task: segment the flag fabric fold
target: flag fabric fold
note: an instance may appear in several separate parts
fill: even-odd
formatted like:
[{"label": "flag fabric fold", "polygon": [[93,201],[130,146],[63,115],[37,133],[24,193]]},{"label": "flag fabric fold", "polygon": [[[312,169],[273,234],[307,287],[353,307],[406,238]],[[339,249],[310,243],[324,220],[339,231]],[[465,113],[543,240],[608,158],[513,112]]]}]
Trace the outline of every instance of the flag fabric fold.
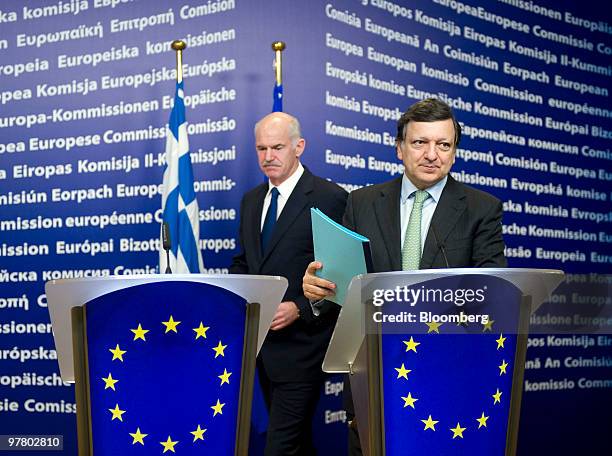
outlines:
[{"label": "flag fabric fold", "polygon": [[282,83],[280,84],[275,84],[273,94],[273,105],[272,112],[282,112],[283,110],[283,87]]},{"label": "flag fabric fold", "polygon": [[[169,225],[171,241],[170,264],[171,270],[175,273],[201,273],[204,267],[199,245],[199,209],[194,190],[193,176],[187,132],[185,113],[183,81],[176,83],[176,90],[173,107],[169,119],[166,144],[166,167],[163,178],[162,206],[163,221]],[[160,273],[166,269],[166,253],[160,248]]]}]

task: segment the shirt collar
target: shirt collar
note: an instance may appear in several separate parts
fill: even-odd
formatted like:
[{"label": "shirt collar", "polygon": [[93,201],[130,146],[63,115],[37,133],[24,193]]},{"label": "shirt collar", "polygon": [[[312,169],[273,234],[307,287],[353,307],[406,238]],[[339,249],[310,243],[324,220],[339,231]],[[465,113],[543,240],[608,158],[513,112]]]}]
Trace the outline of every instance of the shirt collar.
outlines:
[{"label": "shirt collar", "polygon": [[[404,172],[402,179],[402,185],[401,190],[400,201],[403,205],[418,189],[407,177]],[[448,179],[448,176],[445,176],[444,178],[432,186],[425,189],[436,204],[439,201],[441,194]]]},{"label": "shirt collar", "polygon": [[[286,180],[276,187],[278,189],[279,193],[284,199],[288,199],[299,180],[304,172],[304,168],[299,161],[298,166],[292,175],[286,179]],[[268,180],[268,194],[274,186]]]}]

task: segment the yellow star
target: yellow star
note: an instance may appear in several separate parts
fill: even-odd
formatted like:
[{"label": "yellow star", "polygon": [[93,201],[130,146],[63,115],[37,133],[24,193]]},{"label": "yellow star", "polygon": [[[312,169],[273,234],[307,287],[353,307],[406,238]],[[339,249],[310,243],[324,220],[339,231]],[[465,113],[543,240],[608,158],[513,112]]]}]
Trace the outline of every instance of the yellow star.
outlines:
[{"label": "yellow star", "polygon": [[206,333],[209,328],[210,327],[204,327],[201,321],[200,324],[198,328],[193,328],[193,332],[194,330],[196,332],[196,336],[195,339],[197,339],[200,337],[207,338]]},{"label": "yellow star", "polygon": [[432,419],[431,415],[430,414],[427,420],[421,420],[425,425],[424,431],[425,430],[430,429],[434,431],[435,431],[435,424],[436,424],[440,421],[436,421]]},{"label": "yellow star", "polygon": [[416,342],[414,341],[412,335],[409,341],[403,341],[403,342],[406,346],[406,352],[413,350],[416,354],[417,352],[416,347],[421,344],[418,342]]},{"label": "yellow star", "polygon": [[123,361],[123,355],[124,353],[125,355],[126,351],[120,349],[119,345],[117,344],[115,349],[109,349],[109,350],[113,355],[112,361],[116,359],[119,359],[122,363]]},{"label": "yellow star", "polygon": [[201,429],[200,425],[198,425],[197,429],[194,431],[189,432],[194,436],[193,442],[195,442],[198,440],[203,440],[203,436],[204,432],[206,432],[207,429]]},{"label": "yellow star", "polygon": [[506,369],[508,365],[508,363],[503,360],[502,359],[502,364],[499,366],[498,367],[500,370],[500,374],[498,375],[507,374]]},{"label": "yellow star", "polygon": [[145,335],[150,330],[146,330],[142,328],[141,324],[139,324],[137,329],[132,329],[130,330],[134,333],[134,337],[133,341],[135,341],[139,339],[141,339],[146,342]]},{"label": "yellow star", "polygon": [[489,418],[489,417],[484,415],[484,413],[483,411],[481,417],[476,419],[479,424],[478,429],[479,429],[484,426],[485,427],[487,427],[487,421]]},{"label": "yellow star", "polygon": [[482,332],[488,331],[492,331],[492,326],[494,322],[494,320],[490,319],[487,321],[488,322],[483,324],[483,328]]},{"label": "yellow star", "polygon": [[441,327],[442,323],[436,322],[429,322],[431,323],[426,323],[426,324],[428,327],[429,328],[427,332],[428,333],[434,332],[439,334],[439,328]]},{"label": "yellow star", "polygon": [[218,376],[221,380],[221,384],[219,385],[223,385],[225,383],[229,384],[229,377],[233,374],[230,372],[228,373],[226,369],[224,369],[224,373]]},{"label": "yellow star", "polygon": [[117,420],[123,421],[122,416],[125,412],[124,410],[120,410],[118,405],[117,403],[114,409],[108,409],[112,414],[112,420],[119,419]]},{"label": "yellow star", "polygon": [[210,407],[214,410],[214,412],[213,416],[215,416],[218,414],[222,414],[222,409],[225,404],[226,403],[220,403],[220,402],[218,399],[216,405]]},{"label": "yellow star", "polygon": [[144,445],[144,437],[148,436],[148,434],[142,434],[139,428],[137,428],[136,433],[129,433],[129,435],[133,437],[133,441],[132,444],[140,443],[140,444]]},{"label": "yellow star", "polygon": [[499,403],[501,398],[502,392],[499,391],[499,389],[496,389],[496,393],[491,396],[494,398],[494,404]]},{"label": "yellow star", "polygon": [[[458,321],[456,324],[457,327],[462,327],[466,328],[468,326],[468,322],[466,321]],[[468,315],[467,313],[462,310],[461,312],[456,315],[460,315],[463,314]]]},{"label": "yellow star", "polygon": [[171,331],[177,333],[177,326],[182,322],[178,321],[174,321],[172,315],[171,315],[168,321],[164,322],[161,323],[166,326],[165,334]]},{"label": "yellow star", "polygon": [[504,348],[504,343],[507,338],[500,334],[499,338],[496,341],[498,345],[497,344],[497,349]]},{"label": "yellow star", "polygon": [[462,436],[463,430],[464,432],[466,428],[461,428],[459,422],[458,422],[455,428],[450,428],[450,429],[453,433],[453,439],[455,439],[457,437],[463,438],[463,434]]},{"label": "yellow star", "polygon": [[113,391],[117,391],[115,389],[115,384],[119,381],[117,380],[112,378],[112,376],[110,372],[109,373],[107,378],[102,378],[102,379],[105,383],[105,389],[111,388]]},{"label": "yellow star", "polygon": [[170,451],[174,453],[175,453],[174,446],[178,443],[180,442],[176,441],[172,441],[170,436],[169,435],[167,441],[163,442],[160,442],[160,443],[164,448],[163,454],[164,452]]},{"label": "yellow star", "polygon": [[218,347],[213,347],[213,349],[215,352],[215,358],[217,358],[219,356],[224,356],[224,349],[228,346],[226,345],[222,345],[222,343],[220,340],[217,346]]},{"label": "yellow star", "polygon": [[398,379],[402,377],[408,380],[407,374],[411,372],[412,371],[405,368],[404,364],[403,362],[400,368],[396,368],[394,369],[398,372],[397,379]]},{"label": "yellow star", "polygon": [[405,401],[404,406],[404,408],[409,406],[415,409],[414,404],[418,399],[412,397],[410,392],[409,394],[405,397],[400,397]]}]

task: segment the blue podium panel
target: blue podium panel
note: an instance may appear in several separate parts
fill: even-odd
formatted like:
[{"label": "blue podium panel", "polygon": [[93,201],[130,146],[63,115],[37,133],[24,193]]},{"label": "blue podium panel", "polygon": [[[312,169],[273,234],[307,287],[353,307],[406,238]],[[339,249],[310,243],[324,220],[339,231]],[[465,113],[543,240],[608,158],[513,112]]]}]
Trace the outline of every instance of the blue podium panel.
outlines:
[{"label": "blue podium panel", "polygon": [[183,455],[208,454],[234,454],[238,411],[247,301],[239,296],[219,287],[196,282],[164,282],[135,286],[110,293],[86,303],[88,367],[93,451],[94,455],[134,455],[159,454],[175,452]]},{"label": "blue podium panel", "polygon": [[[459,284],[456,278],[437,279],[418,286],[423,289],[484,289],[483,300],[472,305],[466,304],[460,308],[467,314],[489,315],[491,323],[485,324],[480,323],[428,325],[421,322],[423,329],[409,334],[382,334],[382,379],[384,410],[385,449],[387,455],[501,455],[505,453],[517,336],[521,294],[514,285],[494,277],[463,277]],[[457,313],[455,303],[429,301],[426,310],[438,315]],[[417,306],[417,310],[422,311],[423,306]]]}]

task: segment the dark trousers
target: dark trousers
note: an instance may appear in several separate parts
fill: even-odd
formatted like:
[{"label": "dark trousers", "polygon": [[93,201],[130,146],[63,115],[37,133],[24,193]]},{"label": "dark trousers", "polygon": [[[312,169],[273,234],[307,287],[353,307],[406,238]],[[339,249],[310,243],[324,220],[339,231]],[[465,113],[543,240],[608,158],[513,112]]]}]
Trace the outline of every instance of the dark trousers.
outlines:
[{"label": "dark trousers", "polygon": [[265,401],[269,414],[269,421],[266,441],[265,456],[312,456],[316,454],[312,440],[312,420],[318,402],[322,384],[322,380],[311,382],[272,382],[267,376],[264,369],[259,369],[259,376]]},{"label": "dark trousers", "polygon": [[359,434],[357,430],[356,422],[349,426],[348,433],[348,452],[347,452],[349,456],[362,456],[362,451],[361,446],[359,438]]},{"label": "dark trousers", "polygon": [[347,448],[348,447],[348,456],[361,456],[362,452],[356,420],[349,375],[344,375],[343,404],[347,414],[347,420],[349,423]]}]

